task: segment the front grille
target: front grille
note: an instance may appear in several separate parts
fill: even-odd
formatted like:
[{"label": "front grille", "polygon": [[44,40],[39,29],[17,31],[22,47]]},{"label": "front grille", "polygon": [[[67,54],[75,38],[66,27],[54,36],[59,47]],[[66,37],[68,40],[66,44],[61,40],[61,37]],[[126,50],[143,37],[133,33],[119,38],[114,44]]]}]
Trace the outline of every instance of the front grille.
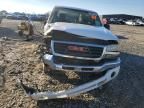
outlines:
[{"label": "front grille", "polygon": [[117,58],[111,59],[103,59],[98,62],[97,62],[93,60],[83,60],[68,58],[56,56],[55,55],[53,60],[55,61],[52,61],[56,64],[70,65],[77,66],[99,66],[103,65],[103,64],[108,62],[112,62],[116,60],[117,60]]},{"label": "front grille", "polygon": [[[54,49],[55,53],[65,55],[79,57],[94,58],[100,58],[102,55],[103,51],[103,47],[98,46],[94,47],[96,46],[91,46],[77,45],[73,44],[61,43],[54,42]],[[69,46],[82,47],[87,49],[87,51],[86,52],[78,51],[73,51],[68,49]]]}]

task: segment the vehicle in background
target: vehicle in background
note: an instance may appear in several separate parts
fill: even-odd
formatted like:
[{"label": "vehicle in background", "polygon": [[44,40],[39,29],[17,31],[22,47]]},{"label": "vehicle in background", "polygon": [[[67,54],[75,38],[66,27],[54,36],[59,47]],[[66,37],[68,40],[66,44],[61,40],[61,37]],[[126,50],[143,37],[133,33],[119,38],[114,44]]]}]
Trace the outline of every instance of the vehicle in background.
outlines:
[{"label": "vehicle in background", "polygon": [[125,25],[126,20],[124,19],[111,18],[110,18],[109,22],[111,23],[109,24],[116,24]]},{"label": "vehicle in background", "polygon": [[29,16],[32,21],[45,21],[47,19],[47,15],[45,14],[41,14],[37,15],[31,15]]},{"label": "vehicle in background", "polygon": [[43,21],[47,20],[48,16],[45,14],[41,15],[43,14],[39,15],[37,15],[37,17],[39,21]]},{"label": "vehicle in background", "polygon": [[144,22],[140,19],[131,20],[121,19],[116,18],[112,18],[109,20],[110,24],[114,24],[125,25],[126,23],[126,25],[139,26],[143,26],[144,24]]},{"label": "vehicle in background", "polygon": [[138,22],[133,20],[130,20],[125,22],[127,25],[135,26],[139,26],[139,23]]},{"label": "vehicle in background", "polygon": [[114,18],[110,18],[109,21],[110,24],[116,24],[116,20]]},{"label": "vehicle in background", "polygon": [[127,22],[123,19],[118,19],[117,22],[117,24],[124,25],[125,25],[125,22]]},{"label": "vehicle in background", "polygon": [[6,19],[11,19],[16,20],[18,18],[16,16],[12,14],[8,14],[7,16],[6,14]]},{"label": "vehicle in background", "polygon": [[47,19],[47,15],[43,14],[30,14],[22,13],[14,12],[16,13],[8,14],[6,16],[7,19],[18,20],[24,20],[28,17],[33,21],[45,21]]},{"label": "vehicle in background", "polygon": [[144,21],[143,21],[139,19],[136,20],[136,21],[140,26],[144,26]]},{"label": "vehicle in background", "polygon": [[16,18],[16,20],[23,20],[27,19],[27,16],[25,15],[17,15]]}]

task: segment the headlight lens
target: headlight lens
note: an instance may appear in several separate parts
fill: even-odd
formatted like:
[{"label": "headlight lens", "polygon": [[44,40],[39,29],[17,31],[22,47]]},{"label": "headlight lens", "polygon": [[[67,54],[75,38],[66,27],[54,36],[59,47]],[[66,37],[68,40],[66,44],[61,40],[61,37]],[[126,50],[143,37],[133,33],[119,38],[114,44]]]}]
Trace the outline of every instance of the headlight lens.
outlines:
[{"label": "headlight lens", "polygon": [[119,57],[120,54],[106,54],[105,53],[104,58],[115,58]]},{"label": "headlight lens", "polygon": [[110,45],[106,47],[106,52],[112,52],[119,51],[118,45]]},{"label": "headlight lens", "polygon": [[120,54],[118,45],[110,45],[106,47],[106,51],[104,57],[105,58],[114,58],[119,57]]}]

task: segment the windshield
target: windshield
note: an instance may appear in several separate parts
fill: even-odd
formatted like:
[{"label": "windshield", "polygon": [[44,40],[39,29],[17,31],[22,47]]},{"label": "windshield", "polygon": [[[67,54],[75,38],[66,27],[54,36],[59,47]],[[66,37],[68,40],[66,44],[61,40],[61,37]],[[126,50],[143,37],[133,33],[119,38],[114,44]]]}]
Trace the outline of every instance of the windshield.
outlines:
[{"label": "windshield", "polygon": [[49,23],[61,22],[74,23],[89,25],[96,26],[102,26],[100,19],[96,13],[88,11],[79,10],[75,9],[59,8],[55,8],[55,9],[52,13],[50,20],[49,18]]}]

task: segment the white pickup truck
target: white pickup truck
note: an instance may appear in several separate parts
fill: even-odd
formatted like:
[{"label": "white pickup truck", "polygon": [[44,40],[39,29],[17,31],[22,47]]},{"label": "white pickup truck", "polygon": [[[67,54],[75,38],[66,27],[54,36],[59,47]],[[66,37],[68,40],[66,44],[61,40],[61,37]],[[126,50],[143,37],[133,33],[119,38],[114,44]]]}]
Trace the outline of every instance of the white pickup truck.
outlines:
[{"label": "white pickup truck", "polygon": [[43,59],[45,70],[46,72],[50,69],[58,71],[72,71],[81,72],[94,73],[101,74],[101,76],[97,79],[93,81],[68,90],[53,92],[47,91],[49,92],[36,92],[32,91],[22,84],[23,87],[27,93],[28,94],[34,99],[39,100],[62,98],[79,95],[81,93],[83,93],[99,87],[107,83],[113,79],[117,76],[120,70],[120,53],[118,50],[118,38],[111,33],[111,31],[105,28],[96,12],[82,9],[67,7],[55,7],[49,17],[44,27],[45,42],[47,47],[47,52],[43,55]]}]

